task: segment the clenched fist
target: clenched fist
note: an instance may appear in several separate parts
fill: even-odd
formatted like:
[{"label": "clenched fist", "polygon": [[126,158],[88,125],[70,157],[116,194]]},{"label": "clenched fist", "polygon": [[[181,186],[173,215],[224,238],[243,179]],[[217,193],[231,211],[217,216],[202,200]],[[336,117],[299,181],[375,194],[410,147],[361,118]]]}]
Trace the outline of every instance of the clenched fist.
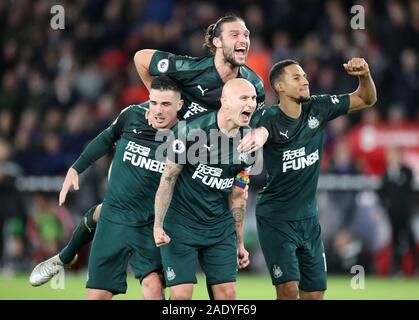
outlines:
[{"label": "clenched fist", "polygon": [[343,64],[343,66],[349,75],[357,76],[361,76],[369,74],[369,67],[366,61],[362,58],[351,58],[347,63]]}]

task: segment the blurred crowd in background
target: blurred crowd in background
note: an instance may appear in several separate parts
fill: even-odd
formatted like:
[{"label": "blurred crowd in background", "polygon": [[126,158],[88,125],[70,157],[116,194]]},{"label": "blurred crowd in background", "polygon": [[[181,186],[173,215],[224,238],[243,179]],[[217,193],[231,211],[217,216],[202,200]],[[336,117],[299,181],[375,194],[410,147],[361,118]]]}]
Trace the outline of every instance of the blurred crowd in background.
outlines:
[{"label": "blurred crowd in background", "polygon": [[[269,86],[268,73],[272,64],[281,59],[290,58],[300,61],[308,76],[312,94],[353,92],[358,81],[345,73],[342,64],[352,57],[364,57],[368,63],[377,87],[378,101],[376,106],[364,112],[334,120],[327,129],[322,170],[325,184],[320,183],[318,202],[330,272],[348,272],[353,265],[360,264],[372,274],[387,275],[413,275],[418,267],[419,229],[418,207],[419,143],[419,1],[381,1],[259,0],[221,1],[131,0],[84,0],[52,1],[8,0],[0,2],[0,269],[4,272],[26,272],[36,263],[57,253],[68,239],[83,213],[95,203],[100,203],[106,188],[107,173],[112,155],[102,158],[80,178],[80,192],[72,193],[66,207],[57,207],[58,189],[46,192],[40,181],[47,176],[63,176],[89,141],[109,125],[125,106],[147,100],[148,94],[135,69],[132,58],[137,50],[150,48],[194,56],[207,55],[202,46],[205,28],[227,13],[234,13],[244,18],[251,33],[251,47],[247,63],[265,82],[267,106],[277,102]],[[256,192],[263,186],[263,175],[252,179],[245,239],[253,262],[248,270],[266,272],[256,235],[254,213]],[[50,6],[60,3],[65,11],[65,29],[52,30]],[[365,12],[365,29],[355,30],[351,28],[351,8],[353,4],[361,5]],[[18,182],[24,177],[38,177],[30,190]],[[86,267],[87,249],[77,265],[81,268]],[[359,180],[349,180],[348,175],[364,178]]]}]

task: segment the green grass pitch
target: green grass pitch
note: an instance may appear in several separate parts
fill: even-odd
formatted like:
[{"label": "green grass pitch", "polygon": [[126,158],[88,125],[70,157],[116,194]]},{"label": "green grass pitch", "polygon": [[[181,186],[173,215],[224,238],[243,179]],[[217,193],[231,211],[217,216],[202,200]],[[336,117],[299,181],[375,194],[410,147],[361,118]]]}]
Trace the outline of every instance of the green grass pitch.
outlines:
[{"label": "green grass pitch", "polygon": [[[345,276],[328,276],[328,288],[325,298],[330,300],[341,299],[356,300],[409,299],[419,300],[419,278],[385,278],[367,277],[365,280],[365,288],[355,290],[351,288],[351,275]],[[49,299],[69,300],[80,299],[84,300],[86,298],[85,281],[85,275],[83,272],[77,273],[67,272],[65,280],[65,289],[52,289],[51,284],[48,283],[43,286],[36,288],[31,287],[28,282],[28,275],[23,275],[12,277],[0,276],[0,300]],[[270,300],[275,299],[274,290],[270,282],[268,275],[253,275],[242,273],[238,276],[237,287],[237,299],[244,299],[257,300],[261,299]],[[118,295],[114,299],[128,299],[135,300],[140,298],[140,288],[137,280],[129,274],[128,287],[127,295]],[[198,283],[195,287],[193,299],[208,300],[204,276],[198,275]]]}]

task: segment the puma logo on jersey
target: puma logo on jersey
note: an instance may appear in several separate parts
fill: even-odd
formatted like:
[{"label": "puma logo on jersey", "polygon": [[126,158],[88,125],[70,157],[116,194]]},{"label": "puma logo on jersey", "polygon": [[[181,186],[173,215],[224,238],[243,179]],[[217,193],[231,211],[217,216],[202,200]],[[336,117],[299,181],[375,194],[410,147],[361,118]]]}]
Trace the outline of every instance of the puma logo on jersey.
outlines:
[{"label": "puma logo on jersey", "polygon": [[138,131],[135,129],[131,130],[136,134],[141,134],[142,132],[143,131]]},{"label": "puma logo on jersey", "polygon": [[280,133],[279,131],[280,135],[284,136],[285,138],[289,139],[288,135],[288,131],[287,129],[285,133],[284,133],[280,131]]},{"label": "puma logo on jersey", "polygon": [[210,146],[204,145],[203,144],[204,148],[206,148],[208,152],[209,152],[211,148],[213,145],[212,143]]},{"label": "puma logo on jersey", "polygon": [[198,85],[197,87],[201,92],[202,96],[204,96],[205,92],[210,89],[207,89],[209,88],[204,89],[200,86],[202,85]]}]

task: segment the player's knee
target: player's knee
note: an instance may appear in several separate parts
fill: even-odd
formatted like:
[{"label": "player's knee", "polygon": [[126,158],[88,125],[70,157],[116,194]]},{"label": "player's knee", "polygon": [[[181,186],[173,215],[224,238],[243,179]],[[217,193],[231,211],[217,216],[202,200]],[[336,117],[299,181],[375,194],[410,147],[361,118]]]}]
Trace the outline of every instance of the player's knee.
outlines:
[{"label": "player's knee", "polygon": [[164,297],[164,288],[162,282],[162,281],[159,275],[155,273],[153,273],[143,279],[142,284],[143,299],[146,300],[162,300]]},{"label": "player's knee", "polygon": [[113,298],[113,294],[110,292],[106,290],[96,289],[88,289],[87,292],[87,299],[90,300],[110,300]]},{"label": "player's knee", "polygon": [[170,300],[190,300],[192,299],[193,289],[193,285],[177,285],[179,286],[174,286],[170,288]]},{"label": "player's knee", "polygon": [[170,287],[170,300],[190,300],[192,299],[193,289],[193,284],[191,283],[186,283],[188,284],[183,284],[177,285]]},{"label": "player's knee", "polygon": [[300,298],[303,300],[323,300],[324,298],[324,291],[307,292],[301,291],[300,294]]},{"label": "player's knee", "polygon": [[215,301],[216,300],[235,300],[236,298],[236,288],[234,284],[224,284],[222,285],[217,285],[212,287],[213,292]]},{"label": "player's knee", "polygon": [[170,300],[191,300],[192,298],[192,294],[188,292],[176,292],[171,291],[170,298]]},{"label": "player's knee", "polygon": [[97,205],[94,211],[93,216],[93,220],[97,223],[99,219],[101,211],[102,204],[98,204],[100,205]]},{"label": "player's knee", "polygon": [[281,300],[294,300],[298,299],[299,293],[298,285],[297,282],[291,281],[293,282],[288,282],[277,286],[277,298]]},{"label": "player's knee", "polygon": [[235,300],[236,298],[236,292],[235,288],[229,288],[231,289],[226,289],[222,291],[221,292],[221,293],[215,296],[215,299],[218,300]]}]

